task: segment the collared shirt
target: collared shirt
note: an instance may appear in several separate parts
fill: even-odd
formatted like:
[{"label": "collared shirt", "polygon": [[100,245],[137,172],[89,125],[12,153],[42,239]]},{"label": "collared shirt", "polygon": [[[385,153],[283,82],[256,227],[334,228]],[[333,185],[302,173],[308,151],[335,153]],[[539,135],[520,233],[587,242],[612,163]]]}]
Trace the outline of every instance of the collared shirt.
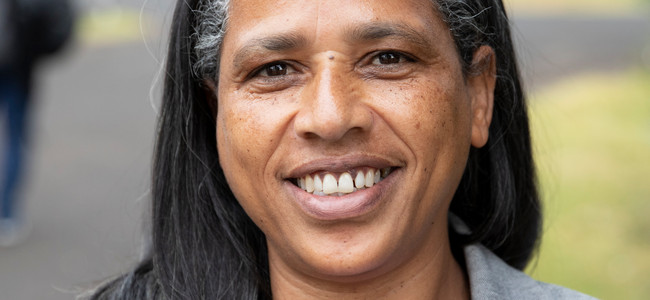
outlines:
[{"label": "collared shirt", "polygon": [[[510,266],[481,244],[471,244],[464,247],[466,270],[468,274],[471,293],[471,299],[475,300],[490,299],[515,299],[519,300],[532,299],[582,299],[587,300],[595,298],[557,285],[536,281],[521,271]],[[450,214],[450,224],[456,232],[463,234],[469,233],[469,230],[462,220],[455,216]]]}]

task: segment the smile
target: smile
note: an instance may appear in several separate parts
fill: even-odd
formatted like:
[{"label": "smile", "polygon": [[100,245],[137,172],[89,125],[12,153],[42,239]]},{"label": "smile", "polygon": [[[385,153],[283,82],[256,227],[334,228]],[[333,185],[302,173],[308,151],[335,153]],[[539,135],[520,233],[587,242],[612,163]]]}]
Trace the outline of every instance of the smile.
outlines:
[{"label": "smile", "polygon": [[361,190],[372,187],[388,176],[394,170],[391,167],[379,169],[368,167],[360,167],[344,172],[318,172],[306,175],[302,177],[292,180],[293,183],[304,191],[319,196],[343,196]]}]

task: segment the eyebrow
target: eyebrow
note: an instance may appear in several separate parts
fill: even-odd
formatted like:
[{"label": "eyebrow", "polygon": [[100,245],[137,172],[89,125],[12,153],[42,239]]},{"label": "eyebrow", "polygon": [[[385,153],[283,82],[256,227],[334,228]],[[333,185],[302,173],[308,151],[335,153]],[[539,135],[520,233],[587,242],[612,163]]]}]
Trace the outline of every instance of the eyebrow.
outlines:
[{"label": "eyebrow", "polygon": [[279,52],[286,51],[302,47],[307,44],[307,39],[301,34],[294,32],[287,32],[260,38],[252,39],[239,48],[233,60],[234,65],[238,66],[250,56],[257,54],[262,49],[275,52]]},{"label": "eyebrow", "polygon": [[[353,44],[360,41],[367,42],[389,38],[404,39],[424,49],[432,49],[432,43],[429,39],[414,28],[405,24],[386,22],[369,22],[347,28],[344,33],[344,37],[347,42]],[[247,58],[260,54],[260,50],[264,51],[279,52],[288,51],[304,47],[309,43],[308,39],[300,33],[295,31],[287,32],[253,39],[245,43],[238,49],[233,60],[234,66],[239,67]]]},{"label": "eyebrow", "polygon": [[352,28],[345,34],[346,38],[349,42],[362,41],[371,41],[389,38],[403,39],[415,44],[422,48],[432,48],[432,42],[424,35],[419,31],[412,27],[405,24],[385,22],[371,22],[359,25]]}]

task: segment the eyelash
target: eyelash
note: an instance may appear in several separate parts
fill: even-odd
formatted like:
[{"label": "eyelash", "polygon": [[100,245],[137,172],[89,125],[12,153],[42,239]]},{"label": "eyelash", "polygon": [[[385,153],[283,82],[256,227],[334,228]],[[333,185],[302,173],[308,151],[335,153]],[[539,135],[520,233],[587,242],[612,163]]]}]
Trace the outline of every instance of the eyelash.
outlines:
[{"label": "eyelash", "polygon": [[[292,68],[295,72],[295,68],[289,63],[285,61],[274,61],[263,65],[252,71],[248,77],[249,79],[252,78],[260,76],[265,71],[268,72],[268,68],[279,66],[283,66],[280,68],[287,71],[285,72],[289,72]],[[268,75],[262,76],[261,77],[269,79],[276,77],[285,76],[289,74],[272,75]]]},{"label": "eyelash", "polygon": [[[367,64],[377,67],[391,68],[398,64],[415,62],[417,60],[411,56],[400,51],[392,50],[383,50],[381,51],[376,51],[369,54],[369,60]],[[296,69],[291,63],[284,61],[274,61],[263,65],[254,70],[246,78],[251,79],[257,77],[262,77],[266,80],[275,80],[285,76],[290,75],[291,70],[295,71]],[[285,74],[269,75],[268,74],[261,76],[263,72],[268,72],[270,67],[276,67],[281,65],[280,72],[286,69]],[[380,61],[384,55],[390,55],[389,59],[397,59],[397,62],[381,63]]]},{"label": "eyelash", "polygon": [[[405,62],[415,62],[416,60],[411,56],[402,52],[393,50],[389,50],[391,51],[378,51],[372,54],[375,54],[370,57],[370,64],[375,65],[382,65],[384,66],[397,64]],[[398,61],[397,62],[389,63],[384,64],[380,63],[375,64],[375,61],[380,62],[378,61],[382,59],[381,57],[385,55],[390,55],[395,57],[392,57],[398,59]]]}]

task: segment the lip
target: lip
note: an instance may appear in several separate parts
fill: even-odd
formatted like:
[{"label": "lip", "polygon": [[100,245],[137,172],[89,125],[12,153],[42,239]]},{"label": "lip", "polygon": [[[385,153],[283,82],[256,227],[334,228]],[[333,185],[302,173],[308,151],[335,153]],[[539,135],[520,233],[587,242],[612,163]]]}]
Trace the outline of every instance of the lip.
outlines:
[{"label": "lip", "polygon": [[387,202],[386,196],[401,172],[401,168],[396,168],[388,176],[372,187],[341,196],[319,196],[308,193],[295,185],[288,180],[285,180],[284,185],[289,190],[297,204],[306,215],[314,219],[321,221],[333,221],[349,219],[360,217],[373,211]]},{"label": "lip", "polygon": [[347,156],[331,157],[326,157],[304,163],[293,169],[286,175],[284,179],[297,178],[303,177],[307,175],[322,171],[337,172],[342,173],[358,167],[371,167],[377,169],[381,169],[389,167],[401,168],[402,164],[392,163],[385,159],[373,156],[359,155],[345,155]]}]

